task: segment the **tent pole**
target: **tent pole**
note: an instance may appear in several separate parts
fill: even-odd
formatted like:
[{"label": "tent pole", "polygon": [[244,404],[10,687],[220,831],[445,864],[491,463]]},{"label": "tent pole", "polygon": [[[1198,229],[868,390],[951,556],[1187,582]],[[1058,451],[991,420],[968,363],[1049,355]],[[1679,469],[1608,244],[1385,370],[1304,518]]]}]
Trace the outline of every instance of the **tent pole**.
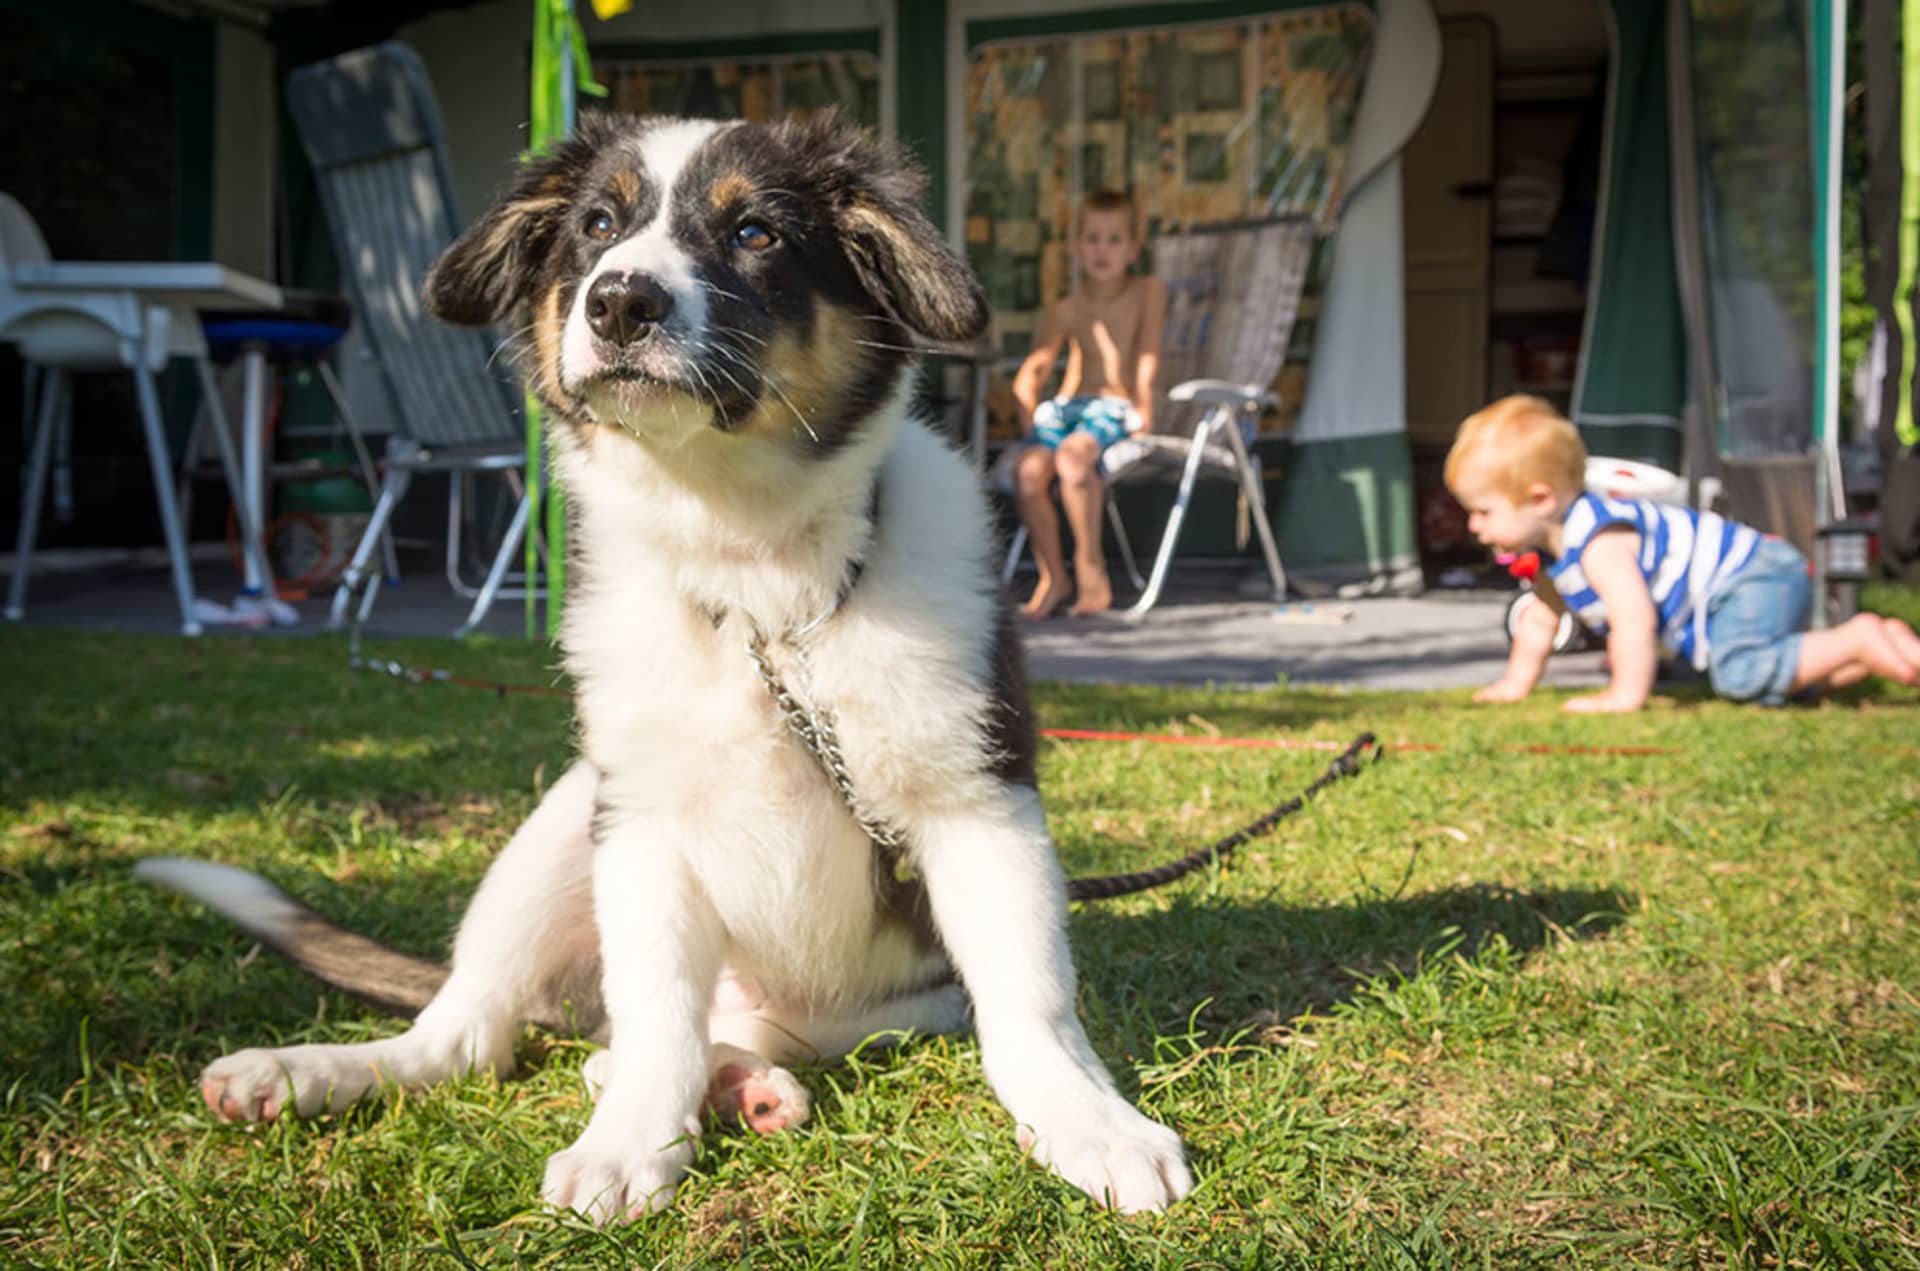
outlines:
[{"label": "tent pole", "polygon": [[1689,375],[1683,474],[1688,481],[1690,502],[1697,508],[1711,502],[1719,475],[1718,374],[1711,335],[1703,250],[1692,65],[1691,17],[1688,0],[1669,0],[1667,11],[1667,54],[1671,215],[1678,290],[1687,335]]},{"label": "tent pole", "polygon": [[[1845,0],[1809,0],[1810,78],[1814,94],[1810,119],[1818,165],[1815,175],[1817,240],[1813,246],[1819,287],[1814,415],[1814,439],[1817,451],[1814,469],[1816,542],[1820,527],[1845,518],[1845,494],[1840,470],[1838,442],[1840,217],[1845,75]],[[1826,625],[1828,604],[1824,551],[1814,551],[1814,624]]]}]

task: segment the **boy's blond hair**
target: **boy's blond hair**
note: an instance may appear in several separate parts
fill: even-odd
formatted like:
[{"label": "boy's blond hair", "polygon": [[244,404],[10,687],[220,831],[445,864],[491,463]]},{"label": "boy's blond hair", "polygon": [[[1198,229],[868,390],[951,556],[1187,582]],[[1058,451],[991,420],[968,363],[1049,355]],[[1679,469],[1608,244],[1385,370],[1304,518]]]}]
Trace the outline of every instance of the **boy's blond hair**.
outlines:
[{"label": "boy's blond hair", "polygon": [[1110,189],[1100,189],[1088,193],[1082,201],[1081,212],[1083,218],[1088,213],[1122,213],[1126,215],[1130,236],[1139,238],[1139,214],[1132,195],[1129,191]]},{"label": "boy's blond hair", "polygon": [[1503,398],[1468,417],[1461,425],[1445,462],[1444,479],[1449,489],[1457,489],[1458,476],[1471,460],[1489,475],[1497,491],[1518,501],[1535,482],[1545,484],[1558,496],[1577,494],[1584,486],[1587,451],[1575,427],[1548,402],[1535,396],[1516,394]]}]

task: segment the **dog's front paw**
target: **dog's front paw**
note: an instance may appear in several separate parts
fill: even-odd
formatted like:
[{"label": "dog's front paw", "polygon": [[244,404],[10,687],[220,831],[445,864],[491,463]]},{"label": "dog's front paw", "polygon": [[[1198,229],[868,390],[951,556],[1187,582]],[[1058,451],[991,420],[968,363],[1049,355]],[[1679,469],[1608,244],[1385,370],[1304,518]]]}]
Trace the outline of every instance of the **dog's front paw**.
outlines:
[{"label": "dog's front paw", "polygon": [[557,1208],[575,1210],[601,1226],[664,1209],[672,1200],[676,1185],[693,1156],[692,1144],[680,1141],[655,1151],[640,1150],[627,1143],[600,1143],[590,1131],[570,1148],[549,1157],[542,1188],[542,1200]]},{"label": "dog's front paw", "polygon": [[200,1078],[200,1094],[211,1112],[229,1122],[272,1120],[285,1113],[306,1117],[348,1105],[362,1095],[373,1080],[373,1071],[337,1062],[332,1052],[344,1047],[304,1046],[279,1049],[246,1049],[223,1057],[207,1067]]},{"label": "dog's front paw", "polygon": [[1022,1148],[1030,1150],[1035,1160],[1048,1166],[1103,1206],[1127,1213],[1163,1210],[1192,1191],[1193,1182],[1179,1137],[1173,1131],[1153,1121],[1117,1099],[1084,1118],[1051,1122],[1043,1129],[1022,1125],[1016,1135]]}]

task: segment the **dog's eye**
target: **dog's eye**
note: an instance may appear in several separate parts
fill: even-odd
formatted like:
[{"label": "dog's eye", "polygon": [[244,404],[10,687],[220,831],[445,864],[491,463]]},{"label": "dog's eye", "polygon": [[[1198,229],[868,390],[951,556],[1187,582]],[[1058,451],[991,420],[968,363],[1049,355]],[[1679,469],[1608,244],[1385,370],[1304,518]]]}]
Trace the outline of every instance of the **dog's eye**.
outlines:
[{"label": "dog's eye", "polygon": [[599,241],[611,238],[615,231],[615,222],[609,213],[602,211],[592,214],[585,223],[585,231],[589,237]]},{"label": "dog's eye", "polygon": [[776,241],[774,234],[765,226],[759,222],[750,221],[742,223],[734,232],[734,244],[744,250],[751,252],[763,251],[773,246]]}]

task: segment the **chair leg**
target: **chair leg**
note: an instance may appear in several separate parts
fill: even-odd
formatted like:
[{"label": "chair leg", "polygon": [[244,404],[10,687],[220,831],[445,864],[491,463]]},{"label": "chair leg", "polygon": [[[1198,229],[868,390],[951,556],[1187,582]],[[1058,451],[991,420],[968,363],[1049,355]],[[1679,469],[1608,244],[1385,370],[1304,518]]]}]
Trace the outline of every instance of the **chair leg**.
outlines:
[{"label": "chair leg", "polygon": [[63,391],[57,418],[51,480],[54,517],[61,523],[69,523],[75,518],[72,453],[74,401],[70,382]]},{"label": "chair leg", "polygon": [[1158,600],[1170,568],[1177,542],[1198,476],[1207,439],[1218,426],[1220,411],[1205,417],[1195,431],[1174,506],[1169,515],[1146,588],[1133,606],[1123,616],[1129,621],[1140,621]]},{"label": "chair leg", "polygon": [[[317,373],[340,421],[344,425],[361,471],[363,481],[370,496],[377,497],[381,485],[377,466],[372,458],[363,434],[349,406],[343,389],[331,367],[323,357],[314,362]],[[382,538],[383,558],[388,578],[398,579],[399,571],[396,549],[390,529]]]},{"label": "chair leg", "polygon": [[[194,360],[206,407],[207,417],[214,432],[223,474],[239,525],[244,552],[251,563],[256,576],[269,582],[263,591],[270,591],[272,575],[266,556],[263,528],[254,522],[251,503],[243,484],[239,457],[236,453],[212,365],[204,356]],[[189,464],[193,456],[193,439],[190,435],[188,457]],[[200,425],[197,418],[194,433]]]},{"label": "chair leg", "polygon": [[1020,524],[1016,529],[1010,540],[1001,571],[1001,582],[1003,586],[1010,582],[1017,569],[1028,540],[1028,532],[1024,524]]},{"label": "chair leg", "polygon": [[[471,599],[479,596],[485,582],[478,586],[467,582],[461,571],[464,511],[468,499],[467,486],[476,470],[450,469],[448,550],[445,568],[450,589],[458,596]],[[536,580],[530,584],[523,573],[509,570],[495,590],[494,599],[524,598],[528,584],[534,586],[536,596],[545,596],[545,588]],[[527,496],[526,486],[522,470],[516,466],[498,469],[516,504]],[[541,561],[546,559],[545,543],[536,525],[534,531]],[[510,536],[517,532],[510,527],[506,532]],[[510,581],[515,585],[503,585]]]},{"label": "chair leg", "polygon": [[449,488],[447,544],[445,570],[450,588],[462,598],[471,598],[477,594],[476,589],[466,583],[460,573],[459,561],[462,548],[462,537],[467,471],[456,468],[448,470]]},{"label": "chair leg", "polygon": [[191,526],[193,522],[194,488],[193,467],[200,443],[200,434],[207,409],[204,403],[201,409],[195,411],[184,442],[181,462],[176,474],[176,503],[183,523]]},{"label": "chair leg", "polygon": [[1235,454],[1242,488],[1261,546],[1273,589],[1273,599],[1284,602],[1287,592],[1286,576],[1273,536],[1266,509],[1260,464],[1248,451],[1237,427],[1227,427],[1224,431]]},{"label": "chair leg", "polygon": [[1139,570],[1137,561],[1121,515],[1109,486],[1105,500],[1107,518],[1112,529],[1130,580],[1136,589],[1144,589],[1146,582]]},{"label": "chair leg", "polygon": [[151,371],[142,363],[132,368],[163,530],[169,553],[174,586],[181,611],[183,635],[196,636],[203,630],[194,612],[195,601],[185,539],[175,501],[174,472],[166,441],[156,388]]},{"label": "chair leg", "polygon": [[532,500],[523,492],[510,525],[496,554],[484,583],[478,591],[466,621],[453,632],[454,637],[463,637],[476,629],[484,619],[500,592],[502,583],[526,533]]},{"label": "chair leg", "polygon": [[16,548],[15,568],[10,581],[4,616],[9,621],[20,621],[24,616],[25,594],[53,449],[59,406],[58,400],[66,387],[64,372],[51,366],[40,373],[38,416],[26,478]]},{"label": "chair leg", "polygon": [[329,618],[329,628],[337,630],[345,624],[348,608],[363,582],[368,582],[366,599],[361,608],[361,620],[369,613],[380,582],[379,572],[375,570],[370,581],[367,577],[367,566],[380,543],[397,502],[403,497],[410,483],[412,470],[396,464],[391,459],[371,516],[333,598]]}]

